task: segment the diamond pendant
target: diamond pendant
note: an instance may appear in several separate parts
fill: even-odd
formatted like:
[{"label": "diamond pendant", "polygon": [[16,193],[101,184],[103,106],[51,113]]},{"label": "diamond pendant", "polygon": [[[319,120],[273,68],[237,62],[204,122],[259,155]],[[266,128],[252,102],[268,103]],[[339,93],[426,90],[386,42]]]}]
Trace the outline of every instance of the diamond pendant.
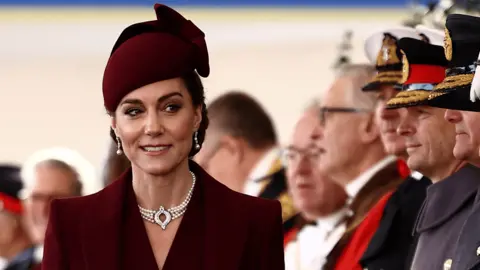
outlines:
[{"label": "diamond pendant", "polygon": [[[166,211],[162,205],[157,212],[155,214],[154,219],[155,223],[159,225],[163,230],[165,230],[168,224],[171,222],[172,218],[171,214],[167,210]],[[163,214],[165,216],[165,220],[163,222],[160,218],[160,216]]]}]

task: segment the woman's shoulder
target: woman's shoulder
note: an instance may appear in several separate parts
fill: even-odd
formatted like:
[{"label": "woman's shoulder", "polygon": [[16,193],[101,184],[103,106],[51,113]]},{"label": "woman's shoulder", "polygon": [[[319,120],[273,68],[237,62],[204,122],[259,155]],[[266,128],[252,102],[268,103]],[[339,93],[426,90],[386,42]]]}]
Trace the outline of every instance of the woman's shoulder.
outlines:
[{"label": "woman's shoulder", "polygon": [[251,210],[252,209],[256,209],[256,211],[263,209],[269,210],[274,209],[277,207],[281,207],[279,201],[273,200],[265,199],[244,194],[233,190],[229,188],[211,176],[197,164],[194,162],[190,162],[190,166],[197,176],[202,179],[205,186],[205,193],[206,191],[209,198],[215,198],[218,203],[225,204],[229,204],[229,207],[245,209]]},{"label": "woman's shoulder", "polygon": [[238,215],[242,215],[250,217],[254,220],[276,219],[278,215],[281,219],[281,203],[277,200],[265,199],[248,195],[232,190],[216,180],[212,178],[210,178],[206,180],[207,188],[211,193],[206,195],[215,200],[215,204],[222,204],[226,208],[230,209],[229,213],[235,213]]},{"label": "woman's shoulder", "polygon": [[51,210],[59,212],[75,212],[77,216],[81,217],[82,213],[90,212],[95,209],[101,208],[109,201],[116,196],[120,196],[121,188],[121,183],[113,183],[98,192],[88,195],[75,197],[56,199],[52,201],[51,206]]}]

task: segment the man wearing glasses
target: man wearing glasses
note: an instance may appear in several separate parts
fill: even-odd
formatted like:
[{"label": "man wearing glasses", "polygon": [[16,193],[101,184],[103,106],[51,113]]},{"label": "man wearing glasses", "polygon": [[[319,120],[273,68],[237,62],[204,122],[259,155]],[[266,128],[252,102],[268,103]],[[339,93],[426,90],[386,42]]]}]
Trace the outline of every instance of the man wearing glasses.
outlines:
[{"label": "man wearing glasses", "polygon": [[348,206],[354,214],[345,221],[346,231],[327,258],[326,269],[333,269],[344,248],[349,242],[353,233],[369,211],[384,194],[396,188],[402,179],[397,168],[397,158],[386,154],[380,135],[379,128],[375,122],[374,111],[376,103],[376,94],[359,91],[374,75],[376,71],[372,65],[349,65],[342,68],[333,84],[324,97],[320,110],[320,121],[319,138],[316,144],[320,151],[320,169],[322,173],[344,187],[349,197]]},{"label": "man wearing glasses", "polygon": [[288,244],[285,250],[285,258],[286,270],[315,269],[322,269],[323,265],[328,254],[343,234],[346,226],[340,226],[349,213],[345,205],[347,197],[344,188],[319,172],[320,150],[314,145],[319,133],[316,129],[320,128],[318,124],[318,115],[319,111],[318,104],[315,103],[305,111],[295,127],[290,144],[283,151],[283,159],[286,169],[289,191],[292,196],[295,207],[299,210],[302,217],[308,221],[313,221],[314,223],[303,226],[297,234],[295,241]]}]

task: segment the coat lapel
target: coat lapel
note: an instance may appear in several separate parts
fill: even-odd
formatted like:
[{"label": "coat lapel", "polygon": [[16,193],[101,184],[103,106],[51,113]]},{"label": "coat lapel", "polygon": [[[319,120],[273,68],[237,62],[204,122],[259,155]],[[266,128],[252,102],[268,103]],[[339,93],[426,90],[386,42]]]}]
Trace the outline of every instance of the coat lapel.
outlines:
[{"label": "coat lapel", "polygon": [[[242,256],[247,238],[248,227],[240,225],[246,225],[245,216],[250,213],[242,213],[242,207],[237,205],[234,199],[233,192],[212,178],[194,162],[190,162],[190,168],[196,174],[198,181],[191,201],[178,230],[163,269],[167,270],[178,269],[198,269],[200,265],[204,265],[203,270],[222,270],[226,269],[233,270],[240,268]],[[86,221],[83,228],[83,236],[85,240],[83,248],[87,269],[122,269],[120,263],[122,252],[122,241],[121,228],[125,217],[127,189],[131,179],[131,170],[127,170],[121,178],[97,194],[91,204],[91,209],[85,217]],[[184,258],[187,253],[189,258]],[[238,213],[232,216],[232,212]]]},{"label": "coat lapel", "polygon": [[[190,202],[178,229],[163,268],[165,270],[188,269],[202,269],[209,270],[209,268],[202,268],[204,258],[203,254],[206,250],[204,246],[206,242],[205,231],[206,222],[205,221],[205,188],[203,176],[199,174],[196,170],[191,168],[197,178],[197,182]],[[184,257],[188,253],[188,258]]]},{"label": "coat lapel", "polygon": [[119,264],[121,243],[120,242],[120,231],[122,227],[123,211],[124,213],[126,189],[129,182],[127,178],[132,174],[129,169],[116,181],[98,193],[94,195],[90,208],[87,212],[82,232],[84,241],[83,250],[87,270],[88,269],[120,269]]},{"label": "coat lapel", "polygon": [[427,191],[425,206],[420,213],[416,230],[420,233],[430,230],[433,228],[440,226],[449,220],[462,209],[469,201],[473,201],[475,199],[476,191],[480,183],[478,176],[480,173],[480,168],[474,167],[473,165],[467,164],[455,173],[443,180],[430,186]]},{"label": "coat lapel", "polygon": [[[458,240],[456,253],[454,258],[458,265],[456,264],[454,265],[455,269],[466,269],[470,270],[475,269],[480,269],[480,238],[478,232],[480,221],[480,204],[477,202],[472,211],[472,212],[466,221],[463,227],[460,235]],[[477,197],[480,193],[480,189],[477,193]]]},{"label": "coat lapel", "polygon": [[[247,238],[248,227],[242,225],[246,224],[244,215],[248,215],[250,213],[242,213],[242,207],[236,204],[236,203],[229,194],[235,194],[212,178],[196,164],[192,163],[191,168],[202,180],[203,189],[204,213],[204,217],[199,217],[204,223],[203,227],[205,240],[203,248],[205,270],[224,270],[226,269],[233,270],[241,268],[241,259]],[[201,234],[201,231],[197,233]]]},{"label": "coat lapel", "polygon": [[[406,225],[412,231],[414,230],[416,218],[425,198],[427,187],[431,184],[430,180],[424,177],[420,179],[409,176],[396,190],[388,201],[385,207],[381,222],[378,228],[370,242],[367,249],[363,255],[361,261],[367,261],[377,256],[384,249],[384,245],[392,244],[386,241],[392,233],[397,233],[403,231],[398,228]],[[398,224],[399,219],[404,224]],[[403,239],[404,241],[408,241],[408,239]]]}]

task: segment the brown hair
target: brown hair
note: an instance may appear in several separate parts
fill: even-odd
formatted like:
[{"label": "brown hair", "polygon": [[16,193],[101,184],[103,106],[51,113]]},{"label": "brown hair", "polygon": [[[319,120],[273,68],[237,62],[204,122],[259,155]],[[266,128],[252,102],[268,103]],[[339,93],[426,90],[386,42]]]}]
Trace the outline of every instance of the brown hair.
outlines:
[{"label": "brown hair", "polygon": [[243,92],[239,91],[231,91],[214,100],[208,107],[208,113],[212,126],[232,136],[242,138],[252,147],[258,149],[266,147],[277,143],[277,137],[272,120],[264,109],[254,98]]}]

